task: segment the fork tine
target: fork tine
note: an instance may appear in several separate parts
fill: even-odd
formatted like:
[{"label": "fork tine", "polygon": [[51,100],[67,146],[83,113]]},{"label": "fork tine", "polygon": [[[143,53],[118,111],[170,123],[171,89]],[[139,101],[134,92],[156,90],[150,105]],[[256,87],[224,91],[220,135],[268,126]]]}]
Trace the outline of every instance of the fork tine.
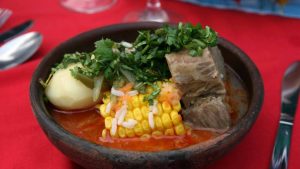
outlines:
[{"label": "fork tine", "polygon": [[8,9],[0,9],[0,27],[4,24],[11,15],[12,13],[12,11]]}]

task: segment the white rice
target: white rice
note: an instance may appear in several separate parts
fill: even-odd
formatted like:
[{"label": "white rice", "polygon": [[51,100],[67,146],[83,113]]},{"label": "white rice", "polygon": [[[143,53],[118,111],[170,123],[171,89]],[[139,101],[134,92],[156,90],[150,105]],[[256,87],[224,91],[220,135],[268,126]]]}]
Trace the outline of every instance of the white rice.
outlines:
[{"label": "white rice", "polygon": [[151,110],[148,114],[148,119],[149,125],[153,130],[154,128],[154,122],[153,113]]},{"label": "white rice", "polygon": [[153,114],[158,114],[158,110],[157,105],[158,104],[157,100],[154,100],[153,105],[151,106],[149,106],[151,112],[153,112]]},{"label": "white rice", "polygon": [[129,91],[127,94],[130,96],[134,96],[138,94],[138,91],[136,90],[131,90],[133,91]]},{"label": "white rice", "polygon": [[114,117],[112,121],[111,134],[114,135],[115,135],[117,130],[117,119],[115,118]]},{"label": "white rice", "polygon": [[116,124],[121,125],[124,120],[125,117],[127,112],[127,108],[123,108],[121,111],[120,115],[118,119],[118,123]]},{"label": "white rice", "polygon": [[115,95],[116,96],[120,96],[118,97],[123,96],[125,95],[125,93],[119,90],[116,90],[113,86],[111,89],[111,94]]},{"label": "white rice", "polygon": [[122,40],[121,45],[127,48],[132,48],[134,46],[130,43],[125,41],[123,41]]},{"label": "white rice", "polygon": [[126,128],[130,128],[130,129],[134,127],[137,123],[137,121],[133,119],[129,119],[128,121],[124,121],[122,124],[122,126]]}]

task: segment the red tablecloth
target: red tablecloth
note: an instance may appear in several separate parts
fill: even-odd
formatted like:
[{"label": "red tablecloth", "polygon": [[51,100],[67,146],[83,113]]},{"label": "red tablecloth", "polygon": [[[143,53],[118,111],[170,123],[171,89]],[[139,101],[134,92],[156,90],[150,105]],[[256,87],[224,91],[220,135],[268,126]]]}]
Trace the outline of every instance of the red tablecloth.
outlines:
[{"label": "red tablecloth", "polygon": [[[14,14],[5,25],[1,28],[1,32],[28,19],[34,19],[35,23],[31,30],[42,32],[44,38],[42,46],[32,59],[15,68],[0,72],[0,169],[13,168],[36,168],[51,169],[80,168],[61,153],[49,142],[39,126],[31,110],[29,98],[29,84],[33,72],[45,54],[60,43],[82,32],[98,27],[121,22],[123,17],[130,11],[143,8],[146,1],[128,0],[119,0],[113,8],[104,12],[91,15],[80,14],[69,11],[60,6],[58,0],[1,0],[0,7],[12,9]],[[169,0],[163,1],[163,5],[185,16],[187,21],[194,23],[200,22],[205,25],[209,25],[219,32],[219,34],[236,44],[248,54],[258,67],[263,77],[265,88],[265,101],[261,112],[253,128],[240,144],[222,158],[208,167],[210,169],[263,169],[268,168],[279,118],[280,106],[280,84],[283,73],[288,64],[300,58],[300,20],[284,18],[276,16],[264,16],[227,10],[221,10],[197,6]],[[300,164],[300,109],[299,107],[294,126],[289,164],[289,169],[299,168]]]}]

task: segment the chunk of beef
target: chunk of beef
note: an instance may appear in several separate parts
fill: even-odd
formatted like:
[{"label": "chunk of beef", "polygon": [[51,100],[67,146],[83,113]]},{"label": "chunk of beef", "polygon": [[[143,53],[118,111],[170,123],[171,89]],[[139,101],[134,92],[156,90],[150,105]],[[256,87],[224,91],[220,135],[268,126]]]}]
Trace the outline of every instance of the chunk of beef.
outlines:
[{"label": "chunk of beef", "polygon": [[184,110],[183,110],[182,114],[184,118],[185,123],[186,122],[190,125],[195,128],[201,129],[206,128],[216,130],[216,131],[221,130],[225,130],[229,128],[230,126],[230,117],[226,106],[223,101],[223,98],[221,97],[208,96],[203,98],[199,97],[194,104],[193,104],[188,108]]},{"label": "chunk of beef", "polygon": [[167,62],[174,81],[183,94],[184,97],[191,97],[204,96],[210,94],[221,95],[226,93],[226,91],[222,79],[225,73],[219,71],[224,71],[224,68],[220,68],[223,66],[224,67],[223,59],[219,57],[213,57],[212,54],[207,47],[204,51],[202,56],[195,57],[191,57],[185,49],[185,51],[181,51],[177,53],[173,53],[166,55]]},{"label": "chunk of beef", "polygon": [[225,77],[224,61],[220,51],[217,47],[204,49],[203,56],[191,57],[186,50],[166,55],[166,59],[174,82],[181,92],[182,94],[182,100],[184,104],[183,115],[184,122],[188,123],[194,128],[207,128],[217,130],[222,130],[227,129],[230,125],[230,118],[227,107],[224,101],[224,99],[226,92],[223,81]]}]

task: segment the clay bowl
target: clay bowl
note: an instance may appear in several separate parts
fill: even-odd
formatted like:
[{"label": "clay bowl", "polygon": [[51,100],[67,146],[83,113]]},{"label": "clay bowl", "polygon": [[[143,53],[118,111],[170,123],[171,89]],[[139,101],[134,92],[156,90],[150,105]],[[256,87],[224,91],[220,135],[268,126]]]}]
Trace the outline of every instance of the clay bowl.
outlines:
[{"label": "clay bowl", "polygon": [[209,163],[219,158],[240,142],[242,138],[246,135],[255,121],[260,111],[263,100],[263,85],[261,77],[255,65],[243,51],[225,39],[220,38],[218,45],[225,59],[225,63],[231,67],[240,77],[245,84],[249,94],[250,103],[246,113],[237,123],[237,124],[225,133],[212,140],[185,148],[177,150],[156,152],[143,152],[127,151],[100,146],[79,138],[66,131],[58,124],[54,120],[49,113],[43,100],[43,88],[39,83],[39,79],[45,80],[50,72],[52,66],[61,60],[64,54],[77,51],[89,51],[93,50],[95,41],[103,38],[110,38],[116,41],[126,40],[131,42],[137,35],[137,30],[150,29],[154,29],[162,26],[162,24],[156,23],[132,23],[128,24],[122,24],[109,26],[92,30],[81,34],[61,44],[50,52],[41,62],[35,71],[30,86],[30,98],[33,111],[42,129],[52,143],[57,148],[74,162],[86,168],[100,168],[105,169],[120,168],[124,169],[131,168],[144,168],[176,168],[180,169],[185,168],[200,168]]}]

